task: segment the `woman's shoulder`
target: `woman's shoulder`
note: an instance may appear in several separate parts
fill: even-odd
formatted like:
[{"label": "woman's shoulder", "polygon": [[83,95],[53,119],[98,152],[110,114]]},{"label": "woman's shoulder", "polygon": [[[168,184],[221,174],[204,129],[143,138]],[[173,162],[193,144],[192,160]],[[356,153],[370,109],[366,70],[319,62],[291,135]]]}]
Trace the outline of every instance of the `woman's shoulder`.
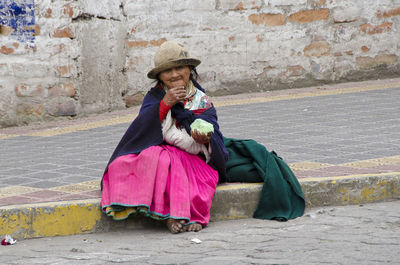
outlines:
[{"label": "woman's shoulder", "polygon": [[165,92],[161,86],[157,84],[157,85],[153,87],[146,93],[145,98],[146,100],[146,97],[151,98],[162,99],[164,96]]},{"label": "woman's shoulder", "polygon": [[164,95],[161,93],[165,93],[156,86],[154,87],[153,87],[148,91],[144,97],[141,107],[141,111],[152,105],[158,105],[162,99]]}]

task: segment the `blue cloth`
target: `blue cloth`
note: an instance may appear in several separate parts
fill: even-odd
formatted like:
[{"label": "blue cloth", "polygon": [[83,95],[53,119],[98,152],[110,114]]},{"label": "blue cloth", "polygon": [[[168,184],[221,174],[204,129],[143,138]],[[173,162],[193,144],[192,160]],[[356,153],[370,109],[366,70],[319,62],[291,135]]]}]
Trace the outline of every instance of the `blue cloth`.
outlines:
[{"label": "blue cloth", "polygon": [[[137,117],[131,124],[123,136],[113,153],[108,163],[106,170],[112,161],[121,156],[129,154],[136,154],[151,146],[158,145],[163,143],[163,138],[161,124],[159,114],[159,105],[166,93],[161,86],[155,86],[148,92],[144,98],[141,108]],[[225,164],[228,158],[228,153],[224,145],[223,137],[217,122],[217,115],[214,106],[208,109],[199,115],[196,115],[189,110],[184,109],[183,103],[178,103],[171,108],[172,117],[176,119],[179,125],[184,127],[190,136],[190,125],[195,119],[200,118],[214,125],[214,132],[210,139],[210,144],[212,149],[211,158],[209,164],[211,167],[218,171],[219,177],[219,182],[226,182],[226,177]],[[202,91],[205,92],[203,88],[196,82],[192,80],[195,86]]]}]

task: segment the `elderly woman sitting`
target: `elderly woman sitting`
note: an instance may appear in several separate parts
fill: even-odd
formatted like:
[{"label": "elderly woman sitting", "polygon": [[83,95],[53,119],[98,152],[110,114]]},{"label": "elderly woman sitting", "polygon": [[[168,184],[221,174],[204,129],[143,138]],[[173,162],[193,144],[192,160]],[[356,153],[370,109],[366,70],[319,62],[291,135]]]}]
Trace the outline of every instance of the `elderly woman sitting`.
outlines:
[{"label": "elderly woman sitting", "polygon": [[154,60],[155,68],[148,73],[149,78],[157,80],[157,84],[146,94],[139,113],[126,132],[112,155],[103,176],[101,205],[104,212],[116,220],[126,219],[130,214],[140,214],[158,220],[167,220],[167,226],[172,233],[187,231],[199,231],[209,223],[211,205],[218,181],[225,181],[225,163],[228,157],[217,121],[216,111],[204,90],[196,81],[197,73],[195,67],[200,64],[200,60],[191,57],[183,46],[175,42],[164,42],[156,53]]}]

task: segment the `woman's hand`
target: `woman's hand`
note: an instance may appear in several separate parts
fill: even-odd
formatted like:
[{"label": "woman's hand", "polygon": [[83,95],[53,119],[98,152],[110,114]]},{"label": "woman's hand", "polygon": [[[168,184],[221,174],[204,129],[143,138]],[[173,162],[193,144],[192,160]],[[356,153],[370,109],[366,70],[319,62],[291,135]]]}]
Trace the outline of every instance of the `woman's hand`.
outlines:
[{"label": "woman's hand", "polygon": [[191,133],[192,138],[198,143],[201,144],[208,144],[211,136],[212,134],[212,132],[210,132],[207,134],[203,134],[199,132],[196,130],[192,130]]},{"label": "woman's hand", "polygon": [[172,107],[173,106],[177,103],[180,102],[184,102],[186,95],[186,91],[184,86],[181,86],[177,87],[171,88],[166,91],[166,95],[164,96],[163,101],[168,105]]}]

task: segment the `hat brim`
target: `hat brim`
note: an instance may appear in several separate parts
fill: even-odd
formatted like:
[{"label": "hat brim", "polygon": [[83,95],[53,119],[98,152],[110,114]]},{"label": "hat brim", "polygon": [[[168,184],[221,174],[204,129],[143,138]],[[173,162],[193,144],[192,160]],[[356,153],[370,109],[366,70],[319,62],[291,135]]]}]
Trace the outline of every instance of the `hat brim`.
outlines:
[{"label": "hat brim", "polygon": [[194,66],[194,67],[198,66],[201,62],[200,60],[192,58],[184,58],[186,59],[181,59],[170,61],[152,69],[152,70],[148,72],[147,77],[151,79],[157,79],[158,75],[162,72],[169,69],[176,67],[183,66]]}]

